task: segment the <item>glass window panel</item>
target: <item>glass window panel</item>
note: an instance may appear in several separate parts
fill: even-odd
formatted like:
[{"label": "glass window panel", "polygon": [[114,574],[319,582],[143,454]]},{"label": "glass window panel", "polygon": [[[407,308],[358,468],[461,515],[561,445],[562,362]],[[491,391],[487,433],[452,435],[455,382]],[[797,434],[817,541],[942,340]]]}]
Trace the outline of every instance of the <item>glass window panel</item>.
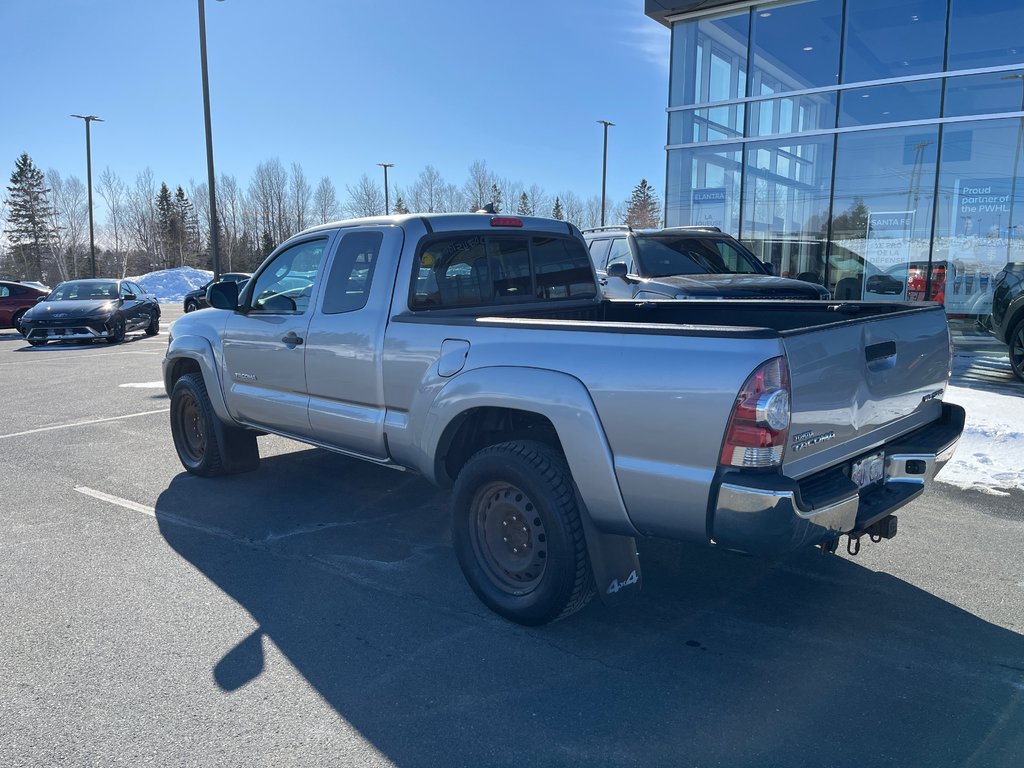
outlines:
[{"label": "glass window panel", "polygon": [[795,143],[788,141],[759,142],[747,145],[744,184],[744,205],[743,240],[759,259],[773,264],[778,275],[823,283],[825,271],[825,240],[827,231],[834,137],[824,136]]},{"label": "glass window panel", "polygon": [[839,127],[844,127],[935,118],[939,115],[941,99],[941,79],[850,89],[842,92],[840,103]]},{"label": "glass window panel", "polygon": [[939,128],[930,126],[846,133],[837,137],[836,162],[830,250],[826,284],[837,299],[900,300],[906,297],[906,275],[909,268],[928,268]]},{"label": "glass window panel", "polygon": [[1021,119],[1010,119],[948,125],[944,127],[932,275],[932,296],[944,302],[948,312],[983,316],[990,313],[994,276],[1008,262],[1024,262],[1024,181],[1020,178],[1024,165],[1024,126]]},{"label": "glass window panel", "polygon": [[898,77],[942,71],[946,20],[946,2],[942,0],[847,0],[845,43],[843,65],[843,83]]},{"label": "glass window panel", "polygon": [[1004,65],[1024,62],[1024,3],[1019,0],[951,0],[950,9],[948,61],[947,69],[954,70]]},{"label": "glass window panel", "polygon": [[842,0],[808,0],[787,5],[754,6],[752,13],[751,65],[751,94],[762,94],[767,86],[772,93],[835,85],[839,78],[839,54],[842,20]]},{"label": "glass window panel", "polygon": [[682,110],[669,113],[669,144],[680,144],[737,138],[742,136],[745,108],[743,104],[733,104],[727,106]]},{"label": "glass window panel", "polygon": [[749,15],[747,11],[711,18],[706,18],[674,24],[672,30],[672,54],[670,96],[670,106],[681,106],[736,98],[745,96],[747,46]]},{"label": "glass window panel", "polygon": [[666,226],[702,225],[718,227],[735,236],[739,230],[739,212],[742,151],[739,145],[717,146],[670,150],[668,154],[668,190],[666,202]]},{"label": "glass window panel", "polygon": [[834,128],[836,112],[836,93],[818,93],[807,95],[784,97],[749,104],[750,116],[749,136],[768,136],[778,134],[798,133],[803,131]]},{"label": "glass window panel", "polygon": [[327,242],[326,238],[297,244],[278,254],[258,275],[252,295],[251,310],[272,313],[304,313],[308,307],[319,268]]},{"label": "glass window panel", "polygon": [[353,311],[363,308],[368,300],[370,287],[377,258],[383,239],[382,232],[352,232],[343,237],[337,250],[325,288],[322,310],[326,315]]},{"label": "glass window panel", "polygon": [[534,237],[532,243],[532,255],[535,274],[536,296],[543,299],[592,297],[596,294],[593,271],[588,252],[579,240],[567,238],[545,237]]},{"label": "glass window panel", "polygon": [[1017,72],[1007,72],[950,78],[946,82],[946,92],[944,110],[946,116],[965,116],[979,114],[1024,111],[1024,69]]}]

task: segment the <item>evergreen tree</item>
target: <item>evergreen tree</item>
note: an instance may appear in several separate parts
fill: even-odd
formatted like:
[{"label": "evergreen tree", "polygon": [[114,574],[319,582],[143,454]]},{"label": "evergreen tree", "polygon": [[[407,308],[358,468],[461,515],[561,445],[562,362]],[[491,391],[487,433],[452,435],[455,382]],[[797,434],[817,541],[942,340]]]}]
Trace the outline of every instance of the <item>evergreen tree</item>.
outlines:
[{"label": "evergreen tree", "polygon": [[262,259],[268,257],[276,246],[272,237],[268,230],[263,230],[260,240],[260,251]]},{"label": "evergreen tree", "polygon": [[46,187],[44,174],[36,167],[28,154],[24,152],[16,161],[15,169],[10,178],[6,202],[8,206],[7,237],[13,253],[20,262],[19,266],[22,273],[35,280],[43,280],[43,257],[52,250],[55,233],[50,223],[53,216],[53,207],[49,198],[50,190]]},{"label": "evergreen tree", "polygon": [[166,183],[162,182],[156,198],[158,238],[158,256],[162,261],[164,268],[174,267],[174,255],[175,208],[172,196]]},{"label": "evergreen tree", "polygon": [[524,216],[530,216],[534,214],[529,197],[525,191],[521,193],[517,209],[517,215]]},{"label": "evergreen tree", "polygon": [[393,207],[393,213],[397,215],[402,215],[410,213],[410,212],[401,194],[397,195],[395,203]]},{"label": "evergreen tree", "polygon": [[661,213],[661,207],[653,187],[643,178],[634,189],[626,210],[625,224],[635,229],[643,229],[656,228],[660,225]]},{"label": "evergreen tree", "polygon": [[175,193],[174,208],[177,232],[175,242],[178,249],[179,259],[179,265],[184,266],[186,262],[186,255],[190,260],[199,253],[199,233],[198,218],[193,204],[189,199],[182,187],[178,186]]},{"label": "evergreen tree", "polygon": [[493,204],[494,212],[497,213],[502,213],[503,196],[501,191],[496,183],[491,183],[491,190],[490,194],[491,198],[490,202]]},{"label": "evergreen tree", "polygon": [[[841,239],[863,238],[867,236],[867,231],[869,215],[869,210],[862,197],[855,197],[849,208],[834,217],[832,221],[832,239]],[[823,236],[828,234],[828,228],[827,223],[822,225],[821,230]]]},{"label": "evergreen tree", "polygon": [[560,198],[556,196],[551,215],[555,219],[560,221],[564,220],[564,214],[562,204]]}]

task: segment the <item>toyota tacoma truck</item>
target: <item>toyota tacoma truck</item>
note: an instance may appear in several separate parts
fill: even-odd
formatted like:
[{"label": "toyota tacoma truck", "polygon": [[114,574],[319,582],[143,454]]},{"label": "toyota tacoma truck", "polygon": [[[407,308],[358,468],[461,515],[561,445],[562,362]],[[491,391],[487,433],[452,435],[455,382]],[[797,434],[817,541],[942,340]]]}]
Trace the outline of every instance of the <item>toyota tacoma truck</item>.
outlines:
[{"label": "toyota tacoma truck", "polygon": [[257,435],[269,432],[377,464],[418,473],[440,487],[451,487],[453,548],[469,585],[489,608],[513,621],[534,626],[570,615],[596,595],[612,603],[640,590],[642,578],[635,540],[643,535],[697,541],[725,549],[773,556],[811,545],[833,552],[841,536],[888,538],[896,533],[894,511],[917,497],[951,456],[964,426],[964,409],[943,401],[952,353],[944,310],[937,304],[735,300],[635,302],[602,299],[583,237],[572,224],[538,218],[480,214],[440,214],[359,219],[320,226],[296,235],[276,249],[239,293],[235,283],[215,283],[207,293],[212,308],[187,314],[173,325],[163,366],[174,445],[185,470],[205,477],[254,470],[259,462]]}]

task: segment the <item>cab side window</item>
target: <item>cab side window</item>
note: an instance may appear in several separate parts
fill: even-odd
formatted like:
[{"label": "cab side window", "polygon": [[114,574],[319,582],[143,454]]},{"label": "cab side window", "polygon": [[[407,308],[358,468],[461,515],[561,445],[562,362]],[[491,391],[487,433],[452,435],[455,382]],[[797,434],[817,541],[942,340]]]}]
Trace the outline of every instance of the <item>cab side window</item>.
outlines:
[{"label": "cab side window", "polygon": [[297,244],[279,253],[258,276],[252,293],[251,308],[255,312],[303,314],[309,307],[316,278],[328,241],[324,238]]},{"label": "cab side window", "polygon": [[612,242],[608,259],[607,264],[609,266],[616,263],[624,263],[627,267],[627,273],[634,274],[635,270],[628,240],[624,238],[614,238]]},{"label": "cab side window", "polygon": [[361,309],[366,306],[375,267],[383,240],[383,232],[354,232],[344,235],[338,247],[325,288],[323,304],[323,313],[328,314],[337,314]]}]

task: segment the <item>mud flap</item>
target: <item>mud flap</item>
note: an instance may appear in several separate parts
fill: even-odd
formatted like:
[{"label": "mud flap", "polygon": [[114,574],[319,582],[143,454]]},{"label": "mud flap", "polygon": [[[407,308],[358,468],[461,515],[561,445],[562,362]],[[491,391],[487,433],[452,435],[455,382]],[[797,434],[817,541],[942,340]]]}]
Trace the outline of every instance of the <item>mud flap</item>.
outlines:
[{"label": "mud flap", "polygon": [[615,605],[639,594],[642,587],[642,573],[636,545],[635,537],[606,533],[598,530],[591,521],[588,514],[584,513],[581,517],[597,594],[605,605]]},{"label": "mud flap", "polygon": [[226,474],[237,474],[257,470],[261,461],[255,432],[245,429],[230,426],[215,417],[213,426],[216,431],[222,447],[222,462]]}]

